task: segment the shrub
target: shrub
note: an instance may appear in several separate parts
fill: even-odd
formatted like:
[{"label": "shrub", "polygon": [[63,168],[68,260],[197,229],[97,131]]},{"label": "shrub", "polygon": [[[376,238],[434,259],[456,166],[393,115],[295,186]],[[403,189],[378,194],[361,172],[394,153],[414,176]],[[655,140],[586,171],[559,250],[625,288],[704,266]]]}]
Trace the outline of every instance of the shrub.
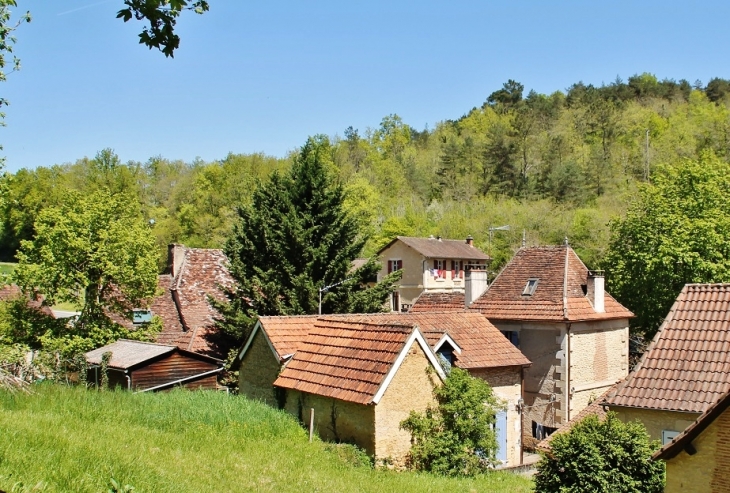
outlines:
[{"label": "shrub", "polygon": [[536,493],[568,493],[589,491],[603,493],[616,492],[629,493],[633,492],[650,493],[663,491],[664,483],[664,463],[652,461],[651,456],[659,445],[651,442],[643,425],[639,422],[624,423],[618,419],[614,413],[609,413],[605,419],[601,420],[595,415],[588,416],[568,431],[557,435],[551,441],[551,452],[544,455],[538,464],[535,479]]}]

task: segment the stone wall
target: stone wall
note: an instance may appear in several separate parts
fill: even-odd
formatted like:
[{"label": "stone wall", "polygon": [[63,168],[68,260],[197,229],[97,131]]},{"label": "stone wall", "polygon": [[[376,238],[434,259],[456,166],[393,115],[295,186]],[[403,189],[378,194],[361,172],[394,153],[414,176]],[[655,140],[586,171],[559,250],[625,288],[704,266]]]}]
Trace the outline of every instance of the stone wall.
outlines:
[{"label": "stone wall", "polygon": [[629,422],[637,420],[641,422],[646,428],[651,440],[662,440],[662,430],[674,431],[681,432],[696,420],[699,414],[667,411],[663,411],[635,408],[611,407],[610,410],[616,412],[619,419],[625,422]]},{"label": "stone wall", "polygon": [[697,452],[691,456],[683,450],[675,457],[667,461],[665,493],[675,493],[691,491],[698,493],[717,493],[730,491],[730,445],[730,412],[726,410],[697,437],[692,443]]},{"label": "stone wall", "polygon": [[522,426],[521,413],[517,403],[522,396],[522,367],[506,367],[506,368],[469,370],[472,376],[485,380],[492,388],[495,395],[504,402],[507,412],[507,464],[512,465],[521,464],[522,433]]},{"label": "stone wall", "polygon": [[286,396],[285,410],[300,420],[305,427],[309,427],[311,409],[314,408],[314,431],[324,441],[351,443],[361,447],[371,456],[375,456],[375,405],[364,405],[315,395],[287,389]]},{"label": "stone wall", "polygon": [[570,407],[570,418],[574,417],[594,400],[605,392],[608,388],[628,374],[628,324],[626,320],[622,320],[611,323],[575,324],[571,327],[570,336],[571,355],[570,360],[570,388],[571,392]]},{"label": "stone wall", "polygon": [[262,329],[259,328],[240,365],[239,370],[239,393],[253,399],[260,400],[272,406],[277,407],[277,403],[274,392],[273,383],[277,378],[281,368],[279,361],[273,352],[266,339]]},{"label": "stone wall", "polygon": [[376,460],[391,463],[396,467],[403,467],[411,447],[411,436],[409,432],[400,429],[400,423],[408,417],[411,411],[422,412],[430,405],[435,406],[435,400],[433,396],[434,387],[441,384],[441,380],[432,368],[423,350],[415,341],[409,351],[380,401],[375,408],[375,429],[376,433],[375,448],[375,454]]}]

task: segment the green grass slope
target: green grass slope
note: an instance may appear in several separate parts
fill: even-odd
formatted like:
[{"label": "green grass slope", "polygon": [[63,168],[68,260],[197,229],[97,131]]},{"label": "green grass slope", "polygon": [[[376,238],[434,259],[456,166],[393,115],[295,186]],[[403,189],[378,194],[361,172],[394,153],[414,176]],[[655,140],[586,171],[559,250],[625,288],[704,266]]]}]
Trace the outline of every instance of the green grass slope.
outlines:
[{"label": "green grass slope", "polygon": [[527,492],[532,490],[533,481],[520,476],[497,472],[472,479],[451,479],[424,474],[398,473],[354,465],[348,450],[317,441],[309,444],[306,432],[289,416],[259,403],[221,393],[177,391],[163,394],[132,394],[125,392],[98,392],[47,384],[35,387],[32,395],[0,393],[0,489],[8,491],[93,492],[108,491],[112,477],[122,485],[132,485],[136,492],[223,492],[254,491],[298,492],[321,491],[354,492],[436,492],[451,491]]}]

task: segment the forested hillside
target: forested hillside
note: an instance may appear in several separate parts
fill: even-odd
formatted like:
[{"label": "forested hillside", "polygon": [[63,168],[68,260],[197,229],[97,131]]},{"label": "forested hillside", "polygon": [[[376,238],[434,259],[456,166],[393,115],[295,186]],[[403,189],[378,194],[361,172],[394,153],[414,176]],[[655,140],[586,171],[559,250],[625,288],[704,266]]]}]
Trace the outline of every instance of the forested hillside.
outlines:
[{"label": "forested hillside", "polygon": [[[726,162],[730,154],[729,81],[714,78],[709,83],[663,80],[646,73],[599,87],[580,83],[548,95],[524,90],[523,84],[510,80],[463,116],[438,123],[433,129],[415,130],[395,114],[387,116],[375,127],[363,129],[346,128],[341,135],[331,137],[330,163],[348,189],[348,207],[368,224],[370,237],[365,253],[372,253],[395,235],[439,235],[453,239],[474,235],[479,246],[488,251],[488,227],[510,225],[510,230],[494,232],[491,250],[497,268],[510,258],[525,232],[527,244],[556,244],[567,238],[590,266],[600,266],[608,243],[609,219],[622,215],[640,183],[651,179],[652,170],[660,164],[671,165],[685,158],[697,159],[707,149]],[[3,228],[0,240],[0,254],[11,261],[21,240],[33,236],[33,222],[42,207],[57,204],[67,188],[89,193],[100,188],[130,192],[140,204],[159,245],[161,265],[165,245],[174,241],[197,247],[222,247],[234,221],[236,207],[247,202],[256,180],[265,180],[272,172],[289,169],[291,157],[278,158],[257,154],[230,154],[219,161],[183,163],[156,156],[143,163],[122,161],[112,150],[104,149],[92,159],[84,158],[72,163],[19,171],[6,177],[7,197],[0,214]]]}]

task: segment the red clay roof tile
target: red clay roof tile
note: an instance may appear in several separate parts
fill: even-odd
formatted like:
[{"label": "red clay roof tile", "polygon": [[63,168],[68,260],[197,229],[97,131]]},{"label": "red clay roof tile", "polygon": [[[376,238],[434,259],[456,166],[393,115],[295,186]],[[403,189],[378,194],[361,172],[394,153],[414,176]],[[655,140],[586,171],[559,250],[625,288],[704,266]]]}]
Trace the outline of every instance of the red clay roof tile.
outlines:
[{"label": "red clay roof tile", "polygon": [[632,407],[672,411],[700,413],[705,411],[730,389],[730,295],[730,284],[687,284],[681,291],[663,324],[635,370],[626,381],[607,401],[611,406]]}]

